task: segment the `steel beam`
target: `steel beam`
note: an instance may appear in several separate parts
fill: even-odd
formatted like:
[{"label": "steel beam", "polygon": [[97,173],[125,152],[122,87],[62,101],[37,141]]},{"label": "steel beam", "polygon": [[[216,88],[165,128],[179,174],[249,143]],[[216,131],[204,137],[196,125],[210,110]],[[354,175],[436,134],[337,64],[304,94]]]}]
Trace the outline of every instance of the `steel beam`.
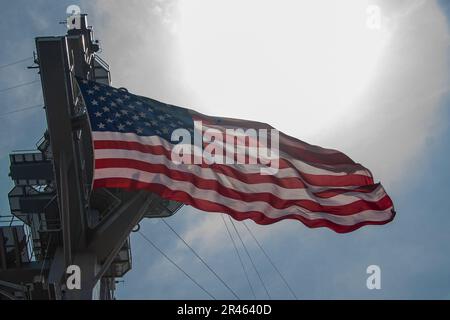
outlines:
[{"label": "steel beam", "polygon": [[143,217],[150,204],[155,198],[154,194],[144,191],[132,192],[132,196],[107,217],[95,228],[90,231],[90,239],[88,249],[92,252],[96,252],[98,256],[98,262],[103,266],[97,275],[96,281],[104,274],[119,251],[132,230],[139,222]]},{"label": "steel beam", "polygon": [[59,206],[61,215],[64,243],[65,265],[71,264],[72,255],[80,248],[85,246],[86,219],[85,214],[85,196],[79,178],[81,173],[78,155],[78,146],[72,131],[72,117],[74,116],[72,79],[69,68],[69,51],[66,37],[41,37],[36,39],[36,44],[41,76],[43,93],[46,110],[48,129],[53,156],[53,166]]}]

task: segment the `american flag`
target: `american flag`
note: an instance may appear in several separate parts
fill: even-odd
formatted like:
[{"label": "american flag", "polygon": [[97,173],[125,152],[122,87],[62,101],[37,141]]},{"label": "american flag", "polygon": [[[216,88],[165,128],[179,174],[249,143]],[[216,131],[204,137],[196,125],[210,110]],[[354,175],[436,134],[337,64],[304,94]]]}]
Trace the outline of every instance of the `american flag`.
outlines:
[{"label": "american flag", "polygon": [[132,94],[125,90],[82,79],[77,79],[89,117],[93,141],[95,166],[93,188],[103,188],[146,189],[170,200],[178,201],[204,211],[226,213],[238,220],[251,219],[260,224],[269,224],[285,219],[295,219],[312,228],[327,227],[339,233],[349,232],[366,225],[381,225],[392,221],[395,215],[393,203],[380,183],[375,183],[369,170],[338,151],[311,145],[282,133],[279,136],[279,171],[272,175],[264,175],[258,170],[263,164],[208,164],[204,162],[199,164],[175,163],[172,159],[172,151],[176,144],[170,139],[174,130],[182,128],[194,135],[194,121],[201,120],[205,129],[213,128],[222,132],[231,128],[250,129],[273,129],[269,125],[253,121],[207,116],[192,110],[171,105],[148,98]]}]

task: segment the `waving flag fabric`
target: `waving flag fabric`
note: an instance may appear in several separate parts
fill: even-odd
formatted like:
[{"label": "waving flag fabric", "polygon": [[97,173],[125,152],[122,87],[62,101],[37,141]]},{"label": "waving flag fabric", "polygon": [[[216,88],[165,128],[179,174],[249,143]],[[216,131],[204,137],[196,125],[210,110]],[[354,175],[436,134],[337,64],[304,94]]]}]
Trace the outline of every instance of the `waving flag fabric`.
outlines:
[{"label": "waving flag fabric", "polygon": [[[207,116],[189,109],[178,107],[140,96],[134,95],[123,89],[118,89],[78,78],[79,85],[89,116],[93,139],[95,167],[94,174],[94,188],[148,189],[164,198],[181,202],[204,211],[226,213],[238,220],[251,219],[260,224],[270,224],[283,219],[295,219],[312,228],[327,227],[339,233],[349,232],[365,225],[382,225],[394,219],[393,203],[380,183],[375,183],[370,171],[340,152],[311,145],[282,133],[279,134],[279,169],[272,174],[262,174],[260,168],[266,165],[260,163],[246,164],[233,163],[228,158],[222,163],[212,163],[203,160],[199,163],[180,163],[173,160],[173,152],[177,144],[173,139],[173,131],[181,129],[194,135],[196,121],[202,123],[202,134],[208,131],[223,133],[226,137],[229,129],[274,129],[267,124],[242,120]],[[246,154],[247,159],[251,158],[251,154]]]}]

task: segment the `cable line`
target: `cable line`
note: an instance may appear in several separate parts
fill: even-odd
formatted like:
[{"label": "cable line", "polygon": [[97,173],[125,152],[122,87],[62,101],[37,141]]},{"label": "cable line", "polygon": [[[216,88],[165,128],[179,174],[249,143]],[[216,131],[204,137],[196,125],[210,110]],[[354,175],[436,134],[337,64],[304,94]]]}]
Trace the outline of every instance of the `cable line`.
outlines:
[{"label": "cable line", "polygon": [[33,81],[32,81],[16,85],[11,87],[5,88],[0,90],[0,94],[1,93],[14,89],[30,85],[41,81],[39,80],[35,80]]},{"label": "cable line", "polygon": [[237,295],[227,284],[207,263],[206,262],[186,241],[176,232],[170,224],[163,219],[161,219],[168,228],[186,245],[190,250],[213,274],[235,297],[236,299],[240,300],[240,299]]},{"label": "cable line", "polygon": [[260,280],[263,287],[266,292],[266,293],[270,300],[271,298],[271,297],[267,288],[265,285],[263,280],[253,261],[237,229],[234,223],[231,218],[230,216],[229,218],[231,223],[234,229],[238,236],[243,247],[257,275]]},{"label": "cable line", "polygon": [[207,290],[201,285],[191,276],[186,272],[174,261],[169,257],[154,243],[148,238],[140,231],[137,232],[162,255],[187,277],[203,291],[209,296],[213,299],[216,300],[216,298]]},{"label": "cable line", "polygon": [[42,108],[45,106],[41,104],[39,105],[37,105],[26,107],[19,109],[14,110],[3,113],[0,114],[0,118],[8,115],[24,111],[32,109],[41,108]]},{"label": "cable line", "polygon": [[253,287],[251,283],[246,269],[242,259],[240,255],[239,251],[235,242],[223,216],[223,214],[221,214],[222,219],[227,231],[230,238],[232,242],[237,255],[239,259],[240,263],[245,275],[250,288],[254,299],[256,299],[256,295]]},{"label": "cable line", "polygon": [[263,253],[272,266],[279,275],[282,280],[285,284],[288,289],[295,299],[298,300],[298,298],[290,286],[285,278],[280,271],[276,266],[270,257],[263,248],[259,241],[257,239],[254,235],[251,230],[244,221],[243,223],[246,228],[249,232],[252,237],[257,244],[260,249]]},{"label": "cable line", "polygon": [[40,273],[40,277],[39,275],[41,281],[42,276],[46,259],[47,257],[48,252],[51,240],[52,240],[52,234],[50,233],[47,243],[47,247],[46,248],[44,257],[42,261]]},{"label": "cable line", "polygon": [[29,58],[20,59],[22,60],[17,60],[17,61],[2,65],[0,65],[0,69],[1,69],[14,65],[27,61],[33,59],[32,57],[27,57]]}]

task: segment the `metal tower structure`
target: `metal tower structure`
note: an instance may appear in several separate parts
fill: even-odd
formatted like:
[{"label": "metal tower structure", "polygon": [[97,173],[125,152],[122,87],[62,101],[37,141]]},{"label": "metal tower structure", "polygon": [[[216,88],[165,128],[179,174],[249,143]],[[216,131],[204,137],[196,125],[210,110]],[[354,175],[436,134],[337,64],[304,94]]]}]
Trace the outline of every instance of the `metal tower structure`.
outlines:
[{"label": "metal tower structure", "polygon": [[[11,223],[0,228],[0,299],[114,299],[116,279],[121,277],[131,269],[132,263],[129,234],[143,218],[166,217],[172,215],[181,207],[180,203],[164,200],[155,194],[144,191],[128,191],[120,189],[92,189],[93,169],[93,151],[88,119],[75,80],[76,76],[110,85],[110,72],[108,64],[97,55],[99,44],[94,38],[92,27],[87,26],[87,15],[81,15],[79,27],[68,31],[67,35],[61,36],[36,38],[37,62],[41,79],[48,128],[37,146],[37,150],[31,152],[11,153],[10,158],[10,176],[15,185],[8,195],[12,217]],[[81,268],[81,289],[70,290],[66,287],[67,269],[72,264]]]}]

